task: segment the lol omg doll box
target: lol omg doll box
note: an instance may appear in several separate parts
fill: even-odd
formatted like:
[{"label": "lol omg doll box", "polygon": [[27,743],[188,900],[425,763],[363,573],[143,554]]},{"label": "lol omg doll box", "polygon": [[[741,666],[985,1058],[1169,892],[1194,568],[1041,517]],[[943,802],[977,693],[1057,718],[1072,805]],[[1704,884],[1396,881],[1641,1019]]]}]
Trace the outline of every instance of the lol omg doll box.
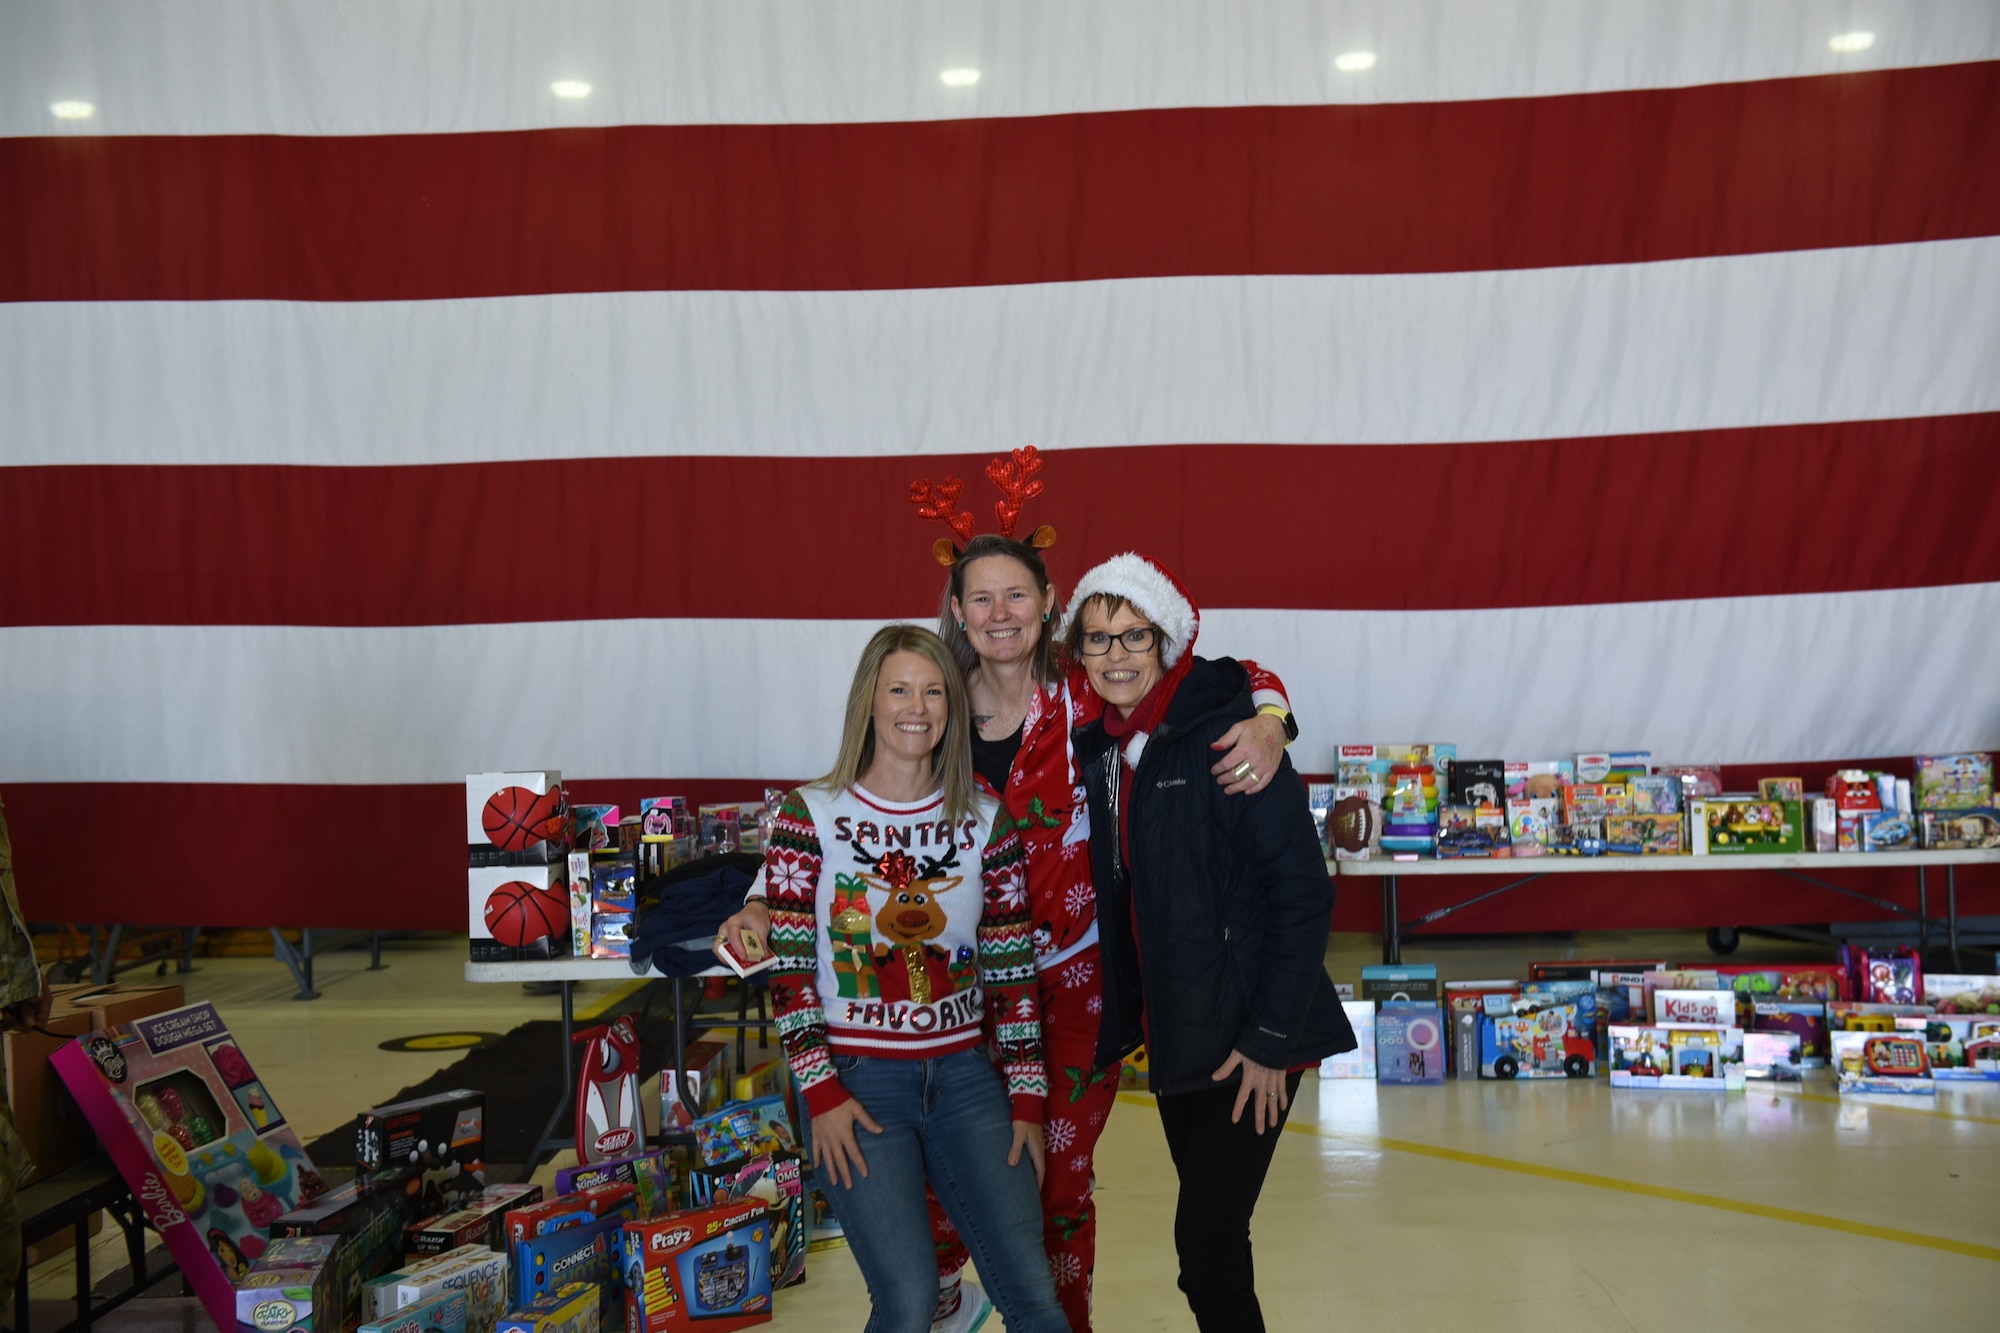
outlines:
[{"label": "lol omg doll box", "polygon": [[266,1250],[266,1228],[281,1215],[325,1192],[324,1184],[280,1111],[210,1003],[198,1003],[96,1031],[59,1049],[50,1059],[217,1327],[234,1328],[237,1304],[233,1286]]}]

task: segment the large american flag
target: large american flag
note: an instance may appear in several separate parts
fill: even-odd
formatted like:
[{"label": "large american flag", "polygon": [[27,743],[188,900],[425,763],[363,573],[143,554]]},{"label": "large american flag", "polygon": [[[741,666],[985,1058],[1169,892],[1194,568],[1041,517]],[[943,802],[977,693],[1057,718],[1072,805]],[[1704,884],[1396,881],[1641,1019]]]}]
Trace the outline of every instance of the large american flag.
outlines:
[{"label": "large american flag", "polygon": [[1128,547],[1165,558],[1207,608],[1201,647],[1278,668],[1305,725],[1298,766],[1325,773],[1340,741],[1455,740],[1460,753],[1538,759],[1609,747],[1816,779],[1836,762],[2000,745],[2000,7],[1983,0],[1914,3],[1132,0],[609,3],[13,0],[0,37],[0,767],[29,912],[38,919],[460,926],[462,774],[560,767],[581,797],[735,799],[828,767],[853,658],[876,624],[934,616],[939,576],[908,483],[960,474],[985,526],[984,459],[1032,443],[1049,457],[1028,521],[1055,525],[1058,580]]}]

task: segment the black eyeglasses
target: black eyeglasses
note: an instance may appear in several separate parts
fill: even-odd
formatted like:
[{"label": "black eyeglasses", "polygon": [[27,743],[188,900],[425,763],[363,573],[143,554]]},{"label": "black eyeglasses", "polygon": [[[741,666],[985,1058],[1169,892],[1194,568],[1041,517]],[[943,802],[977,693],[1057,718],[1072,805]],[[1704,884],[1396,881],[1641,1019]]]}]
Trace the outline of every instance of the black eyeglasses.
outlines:
[{"label": "black eyeglasses", "polygon": [[1131,629],[1117,635],[1101,631],[1086,632],[1081,636],[1080,651],[1087,656],[1107,655],[1114,641],[1122,644],[1128,652],[1135,655],[1147,653],[1152,647],[1158,631],[1152,626]]}]

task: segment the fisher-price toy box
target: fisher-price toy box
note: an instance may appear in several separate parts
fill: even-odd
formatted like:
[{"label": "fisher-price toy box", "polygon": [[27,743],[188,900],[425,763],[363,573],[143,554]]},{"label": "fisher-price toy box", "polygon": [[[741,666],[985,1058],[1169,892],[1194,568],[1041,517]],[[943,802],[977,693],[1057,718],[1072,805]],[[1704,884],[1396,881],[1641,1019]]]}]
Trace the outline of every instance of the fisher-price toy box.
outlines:
[{"label": "fisher-price toy box", "polygon": [[627,1333],[660,1333],[664,1330],[692,1327],[714,1329],[722,1333],[768,1322],[772,1316],[770,1257],[771,1221],[763,1203],[754,1198],[627,1224],[622,1238]]},{"label": "fisher-price toy box", "polygon": [[198,1003],[100,1030],[60,1048],[50,1059],[208,1313],[220,1329],[235,1326],[237,1303],[231,1282],[266,1250],[265,1228],[287,1211],[320,1195],[326,1188],[297,1138],[211,1004]]}]

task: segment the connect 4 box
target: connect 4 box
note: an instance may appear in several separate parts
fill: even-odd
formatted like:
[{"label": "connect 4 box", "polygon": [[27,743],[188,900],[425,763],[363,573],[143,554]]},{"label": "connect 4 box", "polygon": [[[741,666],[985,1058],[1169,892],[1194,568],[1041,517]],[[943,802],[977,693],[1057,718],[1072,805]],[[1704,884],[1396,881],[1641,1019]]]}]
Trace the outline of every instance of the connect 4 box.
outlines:
[{"label": "connect 4 box", "polygon": [[762,1201],[749,1199],[627,1224],[622,1237],[627,1333],[659,1333],[663,1330],[696,1327],[725,1332],[767,1322],[771,1319],[770,1218]]}]

